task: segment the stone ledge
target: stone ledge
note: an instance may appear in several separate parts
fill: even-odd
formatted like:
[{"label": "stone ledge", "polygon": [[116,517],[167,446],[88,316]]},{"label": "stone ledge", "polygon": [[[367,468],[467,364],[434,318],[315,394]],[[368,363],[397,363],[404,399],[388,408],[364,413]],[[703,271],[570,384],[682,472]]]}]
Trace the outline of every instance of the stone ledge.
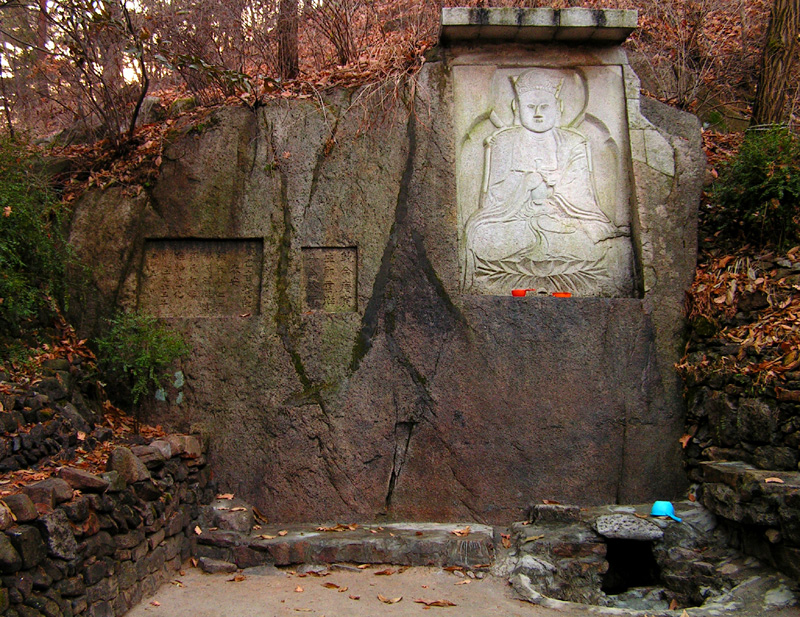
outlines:
[{"label": "stone ledge", "polygon": [[559,42],[605,44],[621,44],[637,28],[638,14],[636,10],[571,8],[567,9],[537,8],[533,9],[509,8],[457,8],[442,8],[442,25],[440,39],[445,42],[481,41],[530,42]]}]

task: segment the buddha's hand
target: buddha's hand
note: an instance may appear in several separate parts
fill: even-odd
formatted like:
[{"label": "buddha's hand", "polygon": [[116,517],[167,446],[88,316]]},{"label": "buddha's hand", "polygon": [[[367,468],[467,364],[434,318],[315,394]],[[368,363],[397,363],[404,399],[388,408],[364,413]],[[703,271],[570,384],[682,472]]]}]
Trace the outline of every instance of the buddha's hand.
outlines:
[{"label": "buddha's hand", "polygon": [[528,190],[528,201],[537,205],[543,205],[545,201],[550,195],[550,189],[542,175],[537,172],[531,172],[526,179]]}]

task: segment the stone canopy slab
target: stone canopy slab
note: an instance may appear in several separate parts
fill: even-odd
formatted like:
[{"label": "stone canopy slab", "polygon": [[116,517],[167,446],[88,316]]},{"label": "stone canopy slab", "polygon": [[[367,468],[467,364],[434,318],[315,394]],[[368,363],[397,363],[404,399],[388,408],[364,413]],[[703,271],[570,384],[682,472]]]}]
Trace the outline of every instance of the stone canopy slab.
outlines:
[{"label": "stone canopy slab", "polygon": [[517,8],[473,8],[455,7],[442,9],[441,34],[442,41],[543,42],[560,42],[606,44],[620,44],[637,28],[637,10],[572,8],[564,9],[542,8],[527,9]]}]

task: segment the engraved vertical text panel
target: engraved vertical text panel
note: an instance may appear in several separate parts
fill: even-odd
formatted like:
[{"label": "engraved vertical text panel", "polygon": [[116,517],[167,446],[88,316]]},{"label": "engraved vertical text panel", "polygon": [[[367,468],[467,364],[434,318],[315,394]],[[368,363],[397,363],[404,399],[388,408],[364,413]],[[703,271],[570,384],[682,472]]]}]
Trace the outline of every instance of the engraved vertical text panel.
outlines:
[{"label": "engraved vertical text panel", "polygon": [[158,239],[146,241],[139,298],[139,307],[157,317],[214,317],[230,315],[259,313],[263,254],[263,241],[259,239]]},{"label": "engraved vertical text panel", "polygon": [[302,251],[303,255],[303,274],[306,293],[306,303],[309,309],[330,312],[342,312],[357,311],[357,249],[353,247],[304,247]]}]

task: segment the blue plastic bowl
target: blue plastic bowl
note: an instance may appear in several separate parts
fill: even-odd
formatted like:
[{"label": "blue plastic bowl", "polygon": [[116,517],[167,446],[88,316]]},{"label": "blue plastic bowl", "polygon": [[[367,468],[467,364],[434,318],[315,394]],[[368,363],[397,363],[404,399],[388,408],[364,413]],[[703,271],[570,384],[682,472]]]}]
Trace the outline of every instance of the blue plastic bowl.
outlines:
[{"label": "blue plastic bowl", "polygon": [[672,503],[668,501],[655,501],[652,507],[650,514],[652,516],[667,516],[680,523],[682,519],[676,516],[674,507]]}]

